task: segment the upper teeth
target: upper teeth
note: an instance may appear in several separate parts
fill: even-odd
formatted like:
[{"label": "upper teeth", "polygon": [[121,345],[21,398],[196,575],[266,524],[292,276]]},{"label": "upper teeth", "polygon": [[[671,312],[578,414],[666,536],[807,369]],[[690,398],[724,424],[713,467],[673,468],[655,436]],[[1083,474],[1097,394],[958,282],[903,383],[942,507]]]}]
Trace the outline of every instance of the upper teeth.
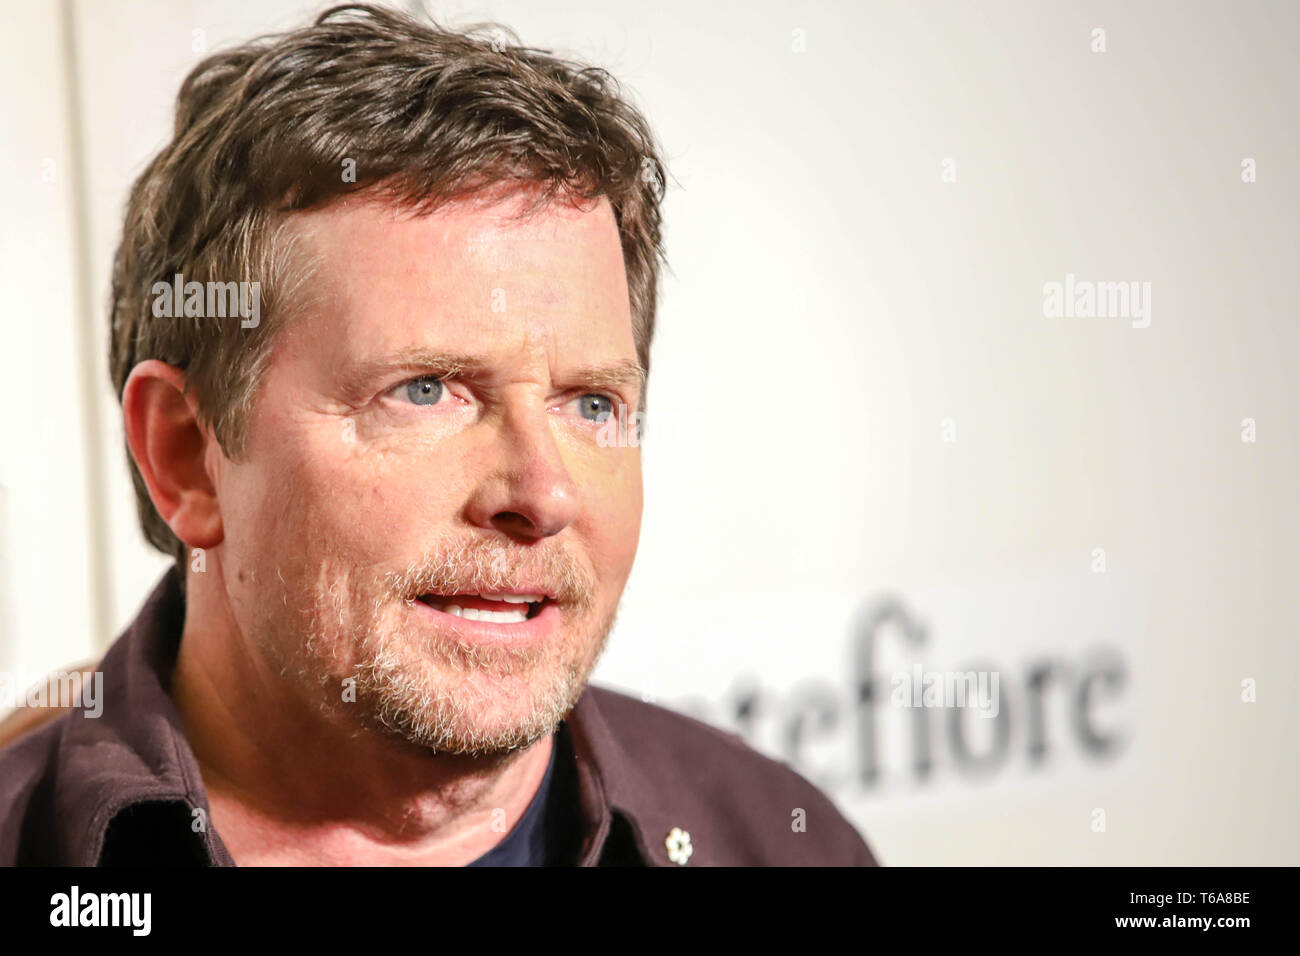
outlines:
[{"label": "upper teeth", "polygon": [[[521,607],[517,610],[493,610],[473,608],[466,608],[454,603],[447,603],[440,608],[443,612],[471,620],[499,623],[519,623],[528,620],[528,607]],[[531,594],[483,594],[475,596],[483,599],[516,605],[527,605],[547,600],[545,595]]]},{"label": "upper teeth", "polygon": [[515,604],[537,603],[544,600],[544,595],[492,594],[481,594],[480,597],[486,600],[492,600]]}]

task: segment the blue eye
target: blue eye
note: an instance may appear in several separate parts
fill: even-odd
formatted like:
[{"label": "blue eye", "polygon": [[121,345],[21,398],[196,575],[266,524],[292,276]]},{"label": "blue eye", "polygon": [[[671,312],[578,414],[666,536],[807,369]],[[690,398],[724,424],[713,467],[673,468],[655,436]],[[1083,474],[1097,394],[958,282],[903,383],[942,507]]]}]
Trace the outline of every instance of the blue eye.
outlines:
[{"label": "blue eye", "polygon": [[605,422],[613,412],[613,403],[608,397],[597,394],[583,395],[579,400],[579,411],[582,416],[593,422]]},{"label": "blue eye", "polygon": [[444,389],[442,382],[437,377],[426,376],[412,380],[406,386],[407,396],[414,405],[436,405],[442,396]]}]

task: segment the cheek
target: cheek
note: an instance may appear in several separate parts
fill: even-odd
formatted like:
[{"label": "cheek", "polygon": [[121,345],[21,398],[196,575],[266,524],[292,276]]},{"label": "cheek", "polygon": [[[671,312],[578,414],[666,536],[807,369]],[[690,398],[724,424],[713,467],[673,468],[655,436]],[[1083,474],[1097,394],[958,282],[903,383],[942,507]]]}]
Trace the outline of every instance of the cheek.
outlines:
[{"label": "cheek", "polygon": [[584,518],[591,547],[591,556],[598,574],[621,590],[631,569],[638,545],[642,514],[643,492],[639,449],[621,449],[614,452],[622,458],[618,467],[608,472],[592,483]]},{"label": "cheek", "polygon": [[336,437],[337,429],[311,429],[295,434],[281,432],[277,443],[264,443],[250,461],[228,467],[218,491],[230,554],[241,565],[261,565],[271,561],[282,567],[309,566],[329,555],[347,555],[354,563],[363,563],[386,540],[391,555],[393,533],[406,526],[396,518],[412,516],[410,489],[380,471],[379,462]]},{"label": "cheek", "polygon": [[378,450],[358,443],[341,447],[327,441],[311,443],[299,451],[299,465],[285,478],[301,488],[302,506],[311,512],[306,527],[316,538],[305,543],[314,547],[328,543],[333,550],[347,554],[360,565],[413,558],[430,544],[431,534],[454,517],[461,494],[462,476],[447,464],[459,460],[452,449],[435,450],[416,445],[398,450]]},{"label": "cheek", "polygon": [[300,469],[295,468],[288,448],[282,446],[273,454],[262,453],[247,461],[225,467],[217,490],[225,535],[223,547],[232,568],[240,570],[265,566],[292,566],[298,563],[287,561],[285,556],[301,550],[296,543],[310,536],[310,531],[304,527],[319,510],[312,505],[309,485],[303,481]]}]

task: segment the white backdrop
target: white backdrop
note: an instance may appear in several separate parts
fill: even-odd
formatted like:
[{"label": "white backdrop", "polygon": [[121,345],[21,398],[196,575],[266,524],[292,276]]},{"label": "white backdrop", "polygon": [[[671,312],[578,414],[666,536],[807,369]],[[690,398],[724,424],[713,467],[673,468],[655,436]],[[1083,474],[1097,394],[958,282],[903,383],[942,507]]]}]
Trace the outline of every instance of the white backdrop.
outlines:
[{"label": "white backdrop", "polygon": [[[528,42],[607,66],[652,117],[674,175],[665,209],[669,260],[653,357],[644,535],[617,629],[595,678],[735,728],[826,787],[887,863],[1300,863],[1295,756],[1300,548],[1296,279],[1297,236],[1296,9],[1291,3],[517,3],[428,4],[451,24],[496,18]],[[166,137],[177,86],[205,50],[303,21],[315,3],[127,0],[57,3],[0,3],[4,322],[0,464],[0,668],[46,669],[94,655],[130,618],[166,563],[139,536],[105,359],[107,275],[128,184]],[[998,675],[998,717],[897,706],[890,677],[917,669]],[[1123,282],[1144,293],[1113,318],[1053,314],[1044,288]],[[868,670],[878,691],[861,699]]]}]

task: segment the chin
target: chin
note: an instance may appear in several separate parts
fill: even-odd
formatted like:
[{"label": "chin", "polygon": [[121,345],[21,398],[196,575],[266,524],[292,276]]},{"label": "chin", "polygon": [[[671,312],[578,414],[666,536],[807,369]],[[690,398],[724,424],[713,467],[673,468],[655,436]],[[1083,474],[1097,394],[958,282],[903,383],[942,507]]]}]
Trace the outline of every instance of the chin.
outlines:
[{"label": "chin", "polygon": [[497,708],[487,713],[469,713],[451,708],[436,708],[416,711],[406,710],[390,703],[377,714],[375,722],[382,731],[409,744],[435,753],[468,756],[496,756],[527,748],[555,731],[569,708],[522,712]]},{"label": "chin", "polygon": [[553,732],[570,711],[585,687],[589,669],[547,666],[556,662],[542,661],[529,668],[504,675],[481,671],[449,671],[425,661],[395,667],[391,661],[366,668],[358,681],[358,700],[367,725],[414,745],[441,753],[478,756],[501,754],[525,748]]}]

